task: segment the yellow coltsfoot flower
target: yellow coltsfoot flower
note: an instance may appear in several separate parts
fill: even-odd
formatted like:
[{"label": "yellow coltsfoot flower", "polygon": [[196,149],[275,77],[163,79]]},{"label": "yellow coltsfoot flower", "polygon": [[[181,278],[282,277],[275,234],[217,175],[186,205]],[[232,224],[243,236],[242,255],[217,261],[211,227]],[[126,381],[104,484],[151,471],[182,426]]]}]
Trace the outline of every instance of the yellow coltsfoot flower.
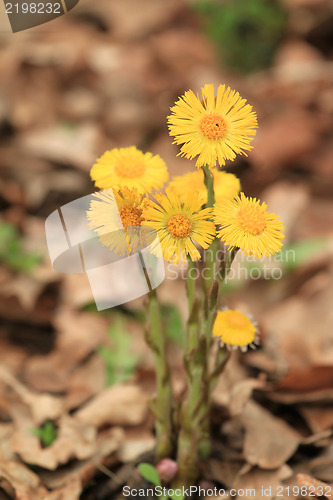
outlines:
[{"label": "yellow coltsfoot flower", "polygon": [[159,155],[154,155],[151,153],[144,153],[133,146],[123,148],[115,148],[104,153],[96,162],[92,167],[90,175],[96,186],[102,189],[115,189],[124,187],[135,188],[140,193],[148,193],[154,190],[161,189],[168,178],[168,173],[166,165]]},{"label": "yellow coltsfoot flower", "polygon": [[171,262],[178,263],[181,257],[185,262],[187,254],[194,261],[200,259],[200,254],[194,243],[198,243],[202,248],[206,249],[215,238],[215,226],[213,222],[208,219],[212,216],[211,209],[201,209],[203,201],[199,194],[192,191],[191,195],[180,197],[173,188],[166,188],[166,194],[159,194],[155,195],[155,201],[147,202],[147,205],[143,212],[143,221],[142,225],[152,228],[157,232],[159,239],[159,243],[152,246],[151,251],[158,256],[162,252],[166,261]]},{"label": "yellow coltsfoot flower", "polygon": [[211,168],[215,167],[217,160],[221,166],[225,165],[226,160],[234,160],[237,154],[243,154],[253,148],[250,143],[256,133],[257,123],[257,118],[250,105],[238,93],[223,85],[219,85],[216,98],[214,91],[214,86],[210,83],[202,88],[202,100],[191,90],[187,91],[176,103],[171,109],[171,114],[168,118],[170,135],[175,137],[174,144],[182,145],[179,154],[187,158],[192,159],[197,156],[196,166],[199,167],[207,165]]},{"label": "yellow coltsfoot flower", "polygon": [[249,317],[236,310],[228,310],[218,311],[213,330],[213,335],[219,337],[221,342],[222,347],[226,346],[228,350],[234,350],[239,348],[245,353],[249,347],[255,348],[257,343],[259,342],[256,323],[252,321]]},{"label": "yellow coltsfoot flower", "polygon": [[227,245],[232,249],[237,248],[241,249],[245,255],[254,255],[260,258],[266,257],[275,254],[281,249],[284,236],[283,232],[284,226],[274,213],[271,214],[267,212],[267,205],[254,198],[246,197],[243,192],[233,200],[223,200],[216,203],[213,209],[215,223],[221,227],[217,232],[217,236]]},{"label": "yellow coltsfoot flower", "polygon": [[[169,186],[173,187],[181,197],[182,196],[187,195],[195,190],[199,192],[203,199],[205,205],[207,202],[207,190],[204,181],[204,174],[202,169],[201,169],[179,176],[173,177],[169,184]],[[216,201],[224,199],[233,199],[240,191],[241,187],[239,179],[233,174],[222,171],[212,170],[214,181],[214,192]]]},{"label": "yellow coltsfoot flower", "polygon": [[142,223],[142,215],[145,198],[134,188],[123,187],[120,191],[110,190],[94,193],[94,198],[91,202],[87,215],[89,222],[89,227],[96,231],[100,238],[101,243],[117,254],[124,255],[136,250],[133,247],[138,245],[140,241],[139,229]]}]

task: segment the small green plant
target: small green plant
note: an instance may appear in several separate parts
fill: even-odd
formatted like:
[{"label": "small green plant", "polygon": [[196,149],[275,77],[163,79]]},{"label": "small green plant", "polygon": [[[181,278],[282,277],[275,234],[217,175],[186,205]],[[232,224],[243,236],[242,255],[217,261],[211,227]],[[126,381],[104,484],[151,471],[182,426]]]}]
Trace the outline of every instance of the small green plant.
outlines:
[{"label": "small green plant", "polygon": [[138,465],[138,469],[142,477],[148,481],[156,486],[161,486],[162,484],[159,473],[158,472],[156,468],[152,465],[148,463],[142,463]]},{"label": "small green plant", "polygon": [[139,360],[138,356],[130,352],[130,348],[131,338],[130,334],[126,331],[124,318],[117,317],[113,324],[109,328],[108,335],[110,339],[111,347],[102,346],[98,350],[99,353],[104,360],[107,373],[107,383],[109,386],[114,384],[123,382],[129,379],[135,372]]},{"label": "small green plant", "polygon": [[39,428],[31,428],[30,430],[31,434],[35,435],[40,438],[41,442],[44,447],[48,447],[51,446],[58,436],[58,430],[55,426],[53,422],[47,421],[43,426]]},{"label": "small green plant", "polygon": [[[138,469],[142,477],[150,483],[151,483],[155,486],[162,488],[162,481],[159,473],[157,469],[152,465],[148,463],[142,463],[138,465]],[[182,500],[184,497],[181,495],[177,495],[176,493],[169,495],[170,491],[166,487],[163,492],[161,489],[162,495],[159,495],[160,498],[167,500],[170,498],[172,500]]]},{"label": "small green plant", "polygon": [[277,1],[269,0],[227,0],[222,2],[211,0],[200,0],[195,4],[195,9],[203,20],[205,30],[210,38],[216,43],[225,63],[232,69],[241,73],[246,73],[265,68],[270,66],[277,47],[282,37],[286,23],[286,15]]},{"label": "small green plant", "polygon": [[41,262],[41,257],[36,254],[31,253],[27,253],[22,249],[21,238],[16,227],[12,224],[3,222],[0,225],[0,263],[1,263],[16,271],[27,272],[31,271],[34,268]]}]

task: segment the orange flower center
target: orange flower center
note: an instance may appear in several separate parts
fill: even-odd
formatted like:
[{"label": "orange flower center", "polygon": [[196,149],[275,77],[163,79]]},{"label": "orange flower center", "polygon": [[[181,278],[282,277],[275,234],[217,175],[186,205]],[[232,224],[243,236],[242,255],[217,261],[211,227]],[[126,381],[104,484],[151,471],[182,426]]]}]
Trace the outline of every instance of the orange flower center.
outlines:
[{"label": "orange flower center", "polygon": [[173,237],[177,239],[181,239],[187,237],[191,232],[192,228],[192,224],[188,218],[189,217],[187,217],[183,215],[174,215],[169,219],[168,224],[168,230],[169,232],[172,236]]},{"label": "orange flower center", "polygon": [[237,214],[237,219],[243,229],[247,232],[253,235],[258,235],[262,233],[266,228],[267,224],[265,214],[262,210],[260,206],[254,206],[248,207],[240,208]]},{"label": "orange flower center", "polygon": [[214,140],[219,139],[225,135],[226,131],[226,124],[222,116],[216,113],[209,113],[203,117],[200,121],[199,126],[202,134],[210,139]]},{"label": "orange flower center", "polygon": [[236,311],[228,311],[228,322],[231,327],[239,328],[243,328],[248,325],[248,318],[242,314]]},{"label": "orange flower center", "polygon": [[129,159],[125,162],[127,163],[119,162],[121,163],[115,165],[114,168],[115,173],[119,176],[128,179],[137,178],[141,177],[144,173],[146,169],[146,165],[145,165],[144,161],[134,161],[130,159]]},{"label": "orange flower center", "polygon": [[124,208],[120,210],[120,215],[121,221],[125,229],[129,226],[140,226],[142,221],[142,209],[138,208],[128,207],[124,207]]}]

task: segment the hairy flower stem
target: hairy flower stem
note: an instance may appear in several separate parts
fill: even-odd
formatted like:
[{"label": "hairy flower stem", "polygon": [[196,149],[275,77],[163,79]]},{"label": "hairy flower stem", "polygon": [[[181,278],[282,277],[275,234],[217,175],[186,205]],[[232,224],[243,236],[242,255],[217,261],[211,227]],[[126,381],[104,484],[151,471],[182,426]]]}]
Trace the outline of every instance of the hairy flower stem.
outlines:
[{"label": "hairy flower stem", "polygon": [[[201,463],[209,456],[211,448],[209,417],[212,391],[229,357],[225,351],[218,352],[210,374],[209,371],[209,356],[212,344],[212,332],[217,312],[218,296],[223,282],[228,273],[237,250],[230,252],[226,251],[223,255],[223,260],[219,261],[219,241],[215,239],[208,251],[204,253],[204,262],[205,270],[203,274],[200,304],[195,296],[195,283],[193,270],[196,265],[190,260],[188,265],[187,288],[189,311],[189,318],[187,328],[186,352],[184,358],[184,363],[187,374],[188,395],[181,408],[180,417],[180,431],[178,439],[178,449],[177,460],[179,467],[179,472],[173,486],[178,487],[194,484],[199,475]],[[214,178],[207,164],[203,169],[207,195],[207,207],[213,207],[215,201],[214,190]]]},{"label": "hairy flower stem", "polygon": [[148,307],[149,327],[146,331],[146,341],[153,351],[156,370],[156,376],[157,392],[156,396],[151,402],[151,409],[155,415],[156,423],[155,422],[157,444],[156,449],[156,460],[158,461],[163,458],[170,457],[173,451],[173,437],[172,414],[172,390],[169,366],[167,360],[167,347],[166,336],[162,324],[159,304],[155,290],[150,290],[148,300]]},{"label": "hairy flower stem", "polygon": [[207,365],[206,340],[199,328],[199,304],[195,297],[195,279],[191,278],[196,274],[191,272],[196,266],[190,259],[188,265],[187,290],[188,295],[189,317],[187,326],[186,345],[186,351],[184,357],[184,364],[186,369],[187,375],[188,394],[181,407],[180,416],[180,431],[178,439],[178,449],[177,460],[179,467],[179,471],[174,486],[179,487],[193,485],[198,477],[200,458],[198,454],[198,444],[200,437],[200,421],[202,409],[202,380],[206,378]]},{"label": "hairy flower stem", "polygon": [[[204,391],[206,395],[206,403],[205,408],[206,418],[203,418],[201,425],[201,436],[198,445],[199,455],[203,461],[208,458],[211,448],[211,442],[209,428],[209,416],[211,404],[211,396],[217,382],[219,376],[222,372],[229,358],[229,353],[224,349],[219,349],[212,371],[207,377],[204,387]],[[208,356],[213,328],[217,313],[218,299],[222,285],[231,267],[233,261],[237,253],[238,249],[230,251],[225,251],[223,258],[220,263],[220,267],[218,271],[218,278],[213,283],[206,298],[206,309],[204,313],[203,325],[208,346]]]}]

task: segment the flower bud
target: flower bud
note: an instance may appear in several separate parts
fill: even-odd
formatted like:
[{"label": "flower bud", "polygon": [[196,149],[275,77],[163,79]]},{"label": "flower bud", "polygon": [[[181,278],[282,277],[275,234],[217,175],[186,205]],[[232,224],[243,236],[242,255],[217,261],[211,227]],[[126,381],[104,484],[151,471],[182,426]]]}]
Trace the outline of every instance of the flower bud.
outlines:
[{"label": "flower bud", "polygon": [[173,460],[168,458],[162,460],[157,464],[156,468],[159,474],[162,481],[168,483],[173,480],[176,476],[179,468],[177,463]]}]

